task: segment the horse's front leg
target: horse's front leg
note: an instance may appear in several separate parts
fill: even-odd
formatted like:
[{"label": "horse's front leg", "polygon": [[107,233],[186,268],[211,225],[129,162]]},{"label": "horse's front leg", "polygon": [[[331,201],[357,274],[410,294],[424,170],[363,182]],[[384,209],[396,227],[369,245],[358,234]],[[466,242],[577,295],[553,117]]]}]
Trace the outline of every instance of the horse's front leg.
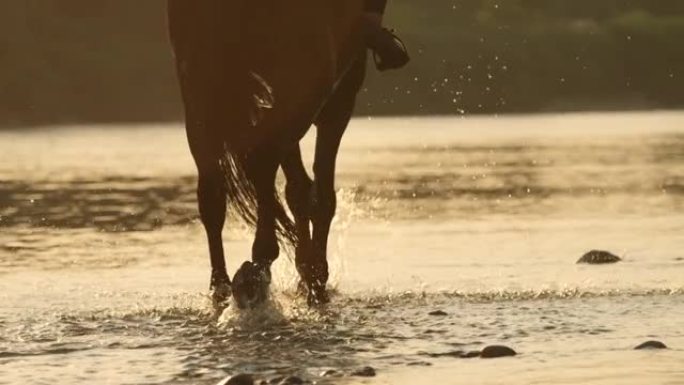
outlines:
[{"label": "horse's front leg", "polygon": [[342,137],[351,118],[355,100],[356,90],[351,88],[344,88],[333,96],[322,112],[317,121],[317,137],[314,164],[314,182],[311,197],[311,206],[312,238],[310,254],[297,260],[297,268],[308,290],[307,301],[311,305],[328,303],[329,299],[326,288],[329,277],[329,268],[327,258],[328,241],[331,224],[336,212],[337,202],[335,187],[335,178],[336,160]]},{"label": "horse's front leg", "polygon": [[264,302],[268,297],[271,275],[270,269],[272,264],[278,257],[280,251],[276,231],[276,211],[280,207],[277,200],[275,181],[279,163],[275,151],[254,151],[248,158],[246,171],[253,182],[257,201],[257,224],[256,233],[252,249],[252,261],[244,263],[235,274],[233,284],[233,292],[235,300],[240,308],[250,308]]},{"label": "horse's front leg", "polygon": [[285,156],[281,165],[287,181],[285,190],[287,203],[294,217],[297,233],[297,243],[295,251],[295,262],[298,266],[307,263],[311,250],[311,217],[313,182],[307,172],[303,163],[301,152],[299,144],[296,144]]}]

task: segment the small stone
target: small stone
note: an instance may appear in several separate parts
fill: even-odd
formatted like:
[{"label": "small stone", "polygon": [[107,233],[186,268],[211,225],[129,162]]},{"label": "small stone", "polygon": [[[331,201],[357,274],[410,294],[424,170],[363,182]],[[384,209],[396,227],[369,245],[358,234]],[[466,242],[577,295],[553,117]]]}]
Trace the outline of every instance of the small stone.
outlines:
[{"label": "small stone", "polygon": [[254,385],[254,379],[252,375],[248,374],[239,374],[232,376],[221,381],[216,385]]},{"label": "small stone", "polygon": [[295,376],[289,376],[285,378],[278,384],[281,385],[301,385],[305,383],[305,382],[302,378]]},{"label": "small stone", "polygon": [[659,341],[647,341],[635,347],[635,350],[657,349],[667,349],[667,346],[663,343]]},{"label": "small stone", "polygon": [[429,362],[423,361],[420,361],[416,362],[411,362],[407,363],[407,366],[420,366],[425,367],[432,366],[433,364]]},{"label": "small stone", "polygon": [[479,351],[471,351],[469,352],[464,354],[463,353],[462,358],[470,359],[468,358],[476,358],[481,356],[483,354]]},{"label": "small stone", "polygon": [[352,376],[363,377],[375,377],[376,373],[375,369],[369,366],[366,366],[355,371],[351,374]]},{"label": "small stone", "polygon": [[508,347],[504,346],[495,345],[491,346],[485,347],[482,351],[480,355],[481,358],[495,358],[515,356],[517,353],[512,349]]},{"label": "small stone", "polygon": [[342,375],[343,374],[335,370],[329,369],[331,370],[326,370],[321,373],[320,376],[323,377],[341,377]]},{"label": "small stone", "polygon": [[428,315],[433,316],[446,316],[449,314],[441,310],[435,310],[437,311],[433,311],[429,313],[428,314]]},{"label": "small stone", "polygon": [[583,255],[577,262],[579,264],[610,264],[619,262],[623,259],[609,252],[600,250],[592,250]]},{"label": "small stone", "polygon": [[463,357],[465,353],[461,350],[453,350],[455,351],[451,351],[440,353],[424,353],[424,355],[426,355],[432,358],[451,357],[457,358],[461,358]]}]

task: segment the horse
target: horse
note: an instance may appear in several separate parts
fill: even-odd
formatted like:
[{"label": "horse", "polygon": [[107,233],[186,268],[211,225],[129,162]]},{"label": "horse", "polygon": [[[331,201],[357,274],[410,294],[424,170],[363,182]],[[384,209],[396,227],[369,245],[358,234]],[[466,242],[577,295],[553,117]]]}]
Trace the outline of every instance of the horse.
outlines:
[{"label": "horse", "polygon": [[[210,293],[215,304],[226,304],[232,295],[239,308],[252,308],[268,299],[272,263],[278,258],[282,245],[294,248],[296,268],[300,277],[299,290],[306,298],[309,305],[328,303],[327,283],[329,276],[327,246],[331,223],[336,211],[335,178],[336,159],[342,137],[351,119],[357,95],[364,81],[367,56],[362,28],[363,0],[300,0],[278,1],[228,0],[168,0],[168,27],[184,109],[187,139],[197,170],[197,195],[200,217],[206,232],[211,264]],[[226,270],[222,233],[229,204],[246,224],[255,228],[251,260],[243,263],[231,280]],[[313,178],[308,175],[302,159],[299,142],[312,126],[316,126],[316,137]],[[276,177],[281,168],[286,178],[285,199],[293,218],[286,211],[276,187]]]}]

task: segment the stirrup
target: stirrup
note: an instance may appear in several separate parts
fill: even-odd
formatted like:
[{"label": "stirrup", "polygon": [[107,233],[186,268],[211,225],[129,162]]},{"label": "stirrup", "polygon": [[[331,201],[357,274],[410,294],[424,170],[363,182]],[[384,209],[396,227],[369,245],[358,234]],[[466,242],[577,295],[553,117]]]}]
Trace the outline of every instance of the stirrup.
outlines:
[{"label": "stirrup", "polygon": [[376,42],[371,47],[376,68],[380,71],[384,71],[402,68],[410,61],[408,51],[403,41],[399,37],[395,35],[393,30],[383,29],[381,33],[391,35],[393,45],[382,47],[382,43]]}]

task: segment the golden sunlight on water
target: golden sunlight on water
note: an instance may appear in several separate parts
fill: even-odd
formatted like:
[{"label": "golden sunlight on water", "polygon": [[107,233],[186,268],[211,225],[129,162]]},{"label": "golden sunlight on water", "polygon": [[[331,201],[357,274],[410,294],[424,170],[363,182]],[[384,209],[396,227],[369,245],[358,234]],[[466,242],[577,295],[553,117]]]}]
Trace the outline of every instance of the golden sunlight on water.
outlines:
[{"label": "golden sunlight on water", "polygon": [[[374,384],[461,383],[569,384],[574,383],[601,384],[682,383],[684,351],[684,223],[684,113],[584,114],[481,118],[379,119],[354,121],[343,144],[338,172],[340,206],[330,250],[336,296],[325,311],[311,311],[292,295],[296,275],[288,258],[283,256],[275,268],[274,303],[257,314],[213,314],[205,296],[209,270],[204,235],[196,216],[193,167],[181,126],[69,127],[0,133],[0,384],[41,383],[84,384],[116,378],[118,383],[212,384],[233,372],[253,372],[266,379],[293,374],[323,383],[357,383],[355,378],[319,377],[327,369],[347,375],[364,366],[373,366],[379,375],[361,382]],[[494,361],[456,359],[457,353],[493,344],[507,344],[521,353],[518,357]],[[234,225],[225,234],[231,272],[248,256],[250,234]],[[610,266],[576,265],[576,260],[588,250],[609,249],[624,261]],[[636,352],[632,347],[651,338],[664,341],[671,348],[663,352]],[[310,140],[304,150],[310,156]]]}]

